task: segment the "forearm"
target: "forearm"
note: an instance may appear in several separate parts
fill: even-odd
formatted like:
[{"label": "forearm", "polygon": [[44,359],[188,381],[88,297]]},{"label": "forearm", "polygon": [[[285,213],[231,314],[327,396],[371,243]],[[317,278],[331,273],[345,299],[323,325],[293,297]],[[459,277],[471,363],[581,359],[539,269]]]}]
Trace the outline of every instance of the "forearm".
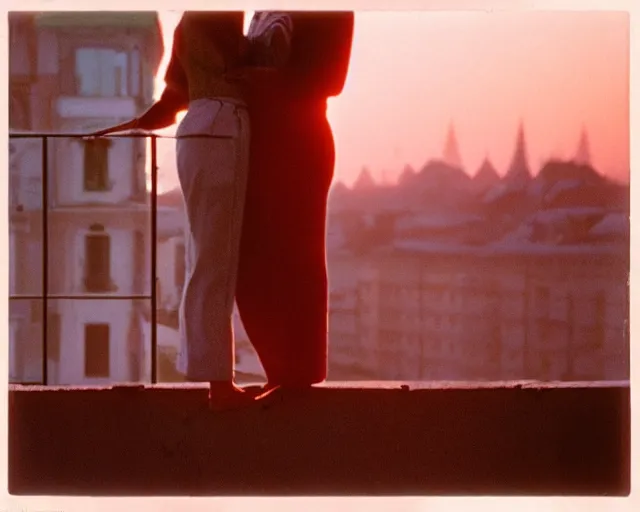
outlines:
[{"label": "forearm", "polygon": [[181,111],[187,108],[188,104],[188,99],[184,93],[180,92],[173,88],[167,87],[158,101],[154,103],[151,107],[138,118],[135,124],[135,128],[142,130],[155,130],[165,128],[175,123],[176,115]]},{"label": "forearm", "polygon": [[174,32],[172,52],[165,74],[165,88],[160,98],[145,112],[137,119],[135,128],[143,130],[155,130],[165,128],[175,123],[176,115],[182,110],[186,109],[188,105],[188,81],[177,54],[176,48],[180,41],[183,22],[182,17]]}]

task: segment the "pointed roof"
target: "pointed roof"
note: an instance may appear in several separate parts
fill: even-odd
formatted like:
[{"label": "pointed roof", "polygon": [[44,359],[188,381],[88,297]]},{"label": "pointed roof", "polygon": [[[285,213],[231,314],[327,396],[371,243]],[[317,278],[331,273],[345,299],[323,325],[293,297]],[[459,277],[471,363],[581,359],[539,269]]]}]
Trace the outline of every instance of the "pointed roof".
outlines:
[{"label": "pointed roof", "polygon": [[344,182],[340,180],[337,180],[332,183],[331,188],[331,192],[335,194],[336,193],[342,193],[346,192],[350,189],[349,188]]},{"label": "pointed roof", "polygon": [[521,121],[519,126],[516,143],[516,147],[512,158],[511,163],[505,176],[505,181],[515,184],[526,184],[532,177],[529,167],[526,150],[526,146],[523,121]]},{"label": "pointed roof", "polygon": [[588,134],[585,127],[583,126],[575,158],[574,159],[575,162],[580,165],[586,165],[591,166],[591,162],[590,145],[589,141]]},{"label": "pointed roof", "polygon": [[496,182],[500,180],[500,178],[495,168],[491,162],[488,156],[485,157],[477,173],[473,176],[473,180],[483,182],[487,181]]},{"label": "pointed roof", "polygon": [[500,184],[501,179],[493,165],[486,155],[477,173],[473,176],[472,181],[475,189],[481,192],[485,192]]},{"label": "pointed roof", "polygon": [[453,166],[443,160],[430,159],[417,175],[419,186],[433,187],[438,188],[444,186],[449,188],[464,187],[471,182],[471,178],[462,168]]},{"label": "pointed roof", "polygon": [[407,164],[403,169],[398,178],[398,183],[406,183],[412,179],[416,174],[416,171],[411,166]]},{"label": "pointed roof", "polygon": [[370,171],[367,167],[363,167],[354,183],[353,188],[356,189],[360,189],[364,188],[365,189],[375,187],[376,184]]},{"label": "pointed roof", "polygon": [[454,126],[451,121],[448,131],[443,154],[443,158],[446,163],[451,166],[458,168],[462,168],[462,164],[459,152],[458,144]]}]

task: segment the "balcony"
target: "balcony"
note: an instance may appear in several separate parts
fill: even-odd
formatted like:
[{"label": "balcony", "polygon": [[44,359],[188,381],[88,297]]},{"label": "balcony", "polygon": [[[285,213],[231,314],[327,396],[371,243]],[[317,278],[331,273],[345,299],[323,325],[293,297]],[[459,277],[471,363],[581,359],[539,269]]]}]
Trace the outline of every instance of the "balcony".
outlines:
[{"label": "balcony", "polygon": [[[630,382],[546,383],[526,382],[467,383],[332,382],[298,394],[275,395],[251,408],[217,415],[208,411],[206,386],[157,384],[156,286],[148,294],[134,297],[151,301],[151,384],[103,387],[48,387],[47,326],[47,300],[81,300],[79,296],[49,297],[48,236],[43,236],[42,296],[26,298],[42,300],[42,384],[9,386],[9,493],[16,495],[247,495],[467,495],[555,495],[624,496],[630,493]],[[151,136],[151,238],[156,241],[156,196],[157,176],[155,136]],[[43,137],[42,226],[47,234],[47,138],[58,135],[35,134],[28,137]],[[151,283],[156,281],[156,252],[151,244]]]}]

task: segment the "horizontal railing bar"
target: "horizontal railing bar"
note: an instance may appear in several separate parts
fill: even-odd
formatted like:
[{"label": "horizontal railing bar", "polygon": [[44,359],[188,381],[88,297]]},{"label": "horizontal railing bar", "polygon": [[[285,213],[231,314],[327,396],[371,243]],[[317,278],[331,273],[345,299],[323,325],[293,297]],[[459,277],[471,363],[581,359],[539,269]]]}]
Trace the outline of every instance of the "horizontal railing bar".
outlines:
[{"label": "horizontal railing bar", "polygon": [[[102,295],[96,294],[74,295],[61,295],[49,294],[46,296],[49,300],[60,300],[150,300],[153,295]],[[8,300],[42,300],[46,297],[44,295],[10,295]]]},{"label": "horizontal railing bar", "polygon": [[202,138],[225,139],[231,139],[233,135],[223,135],[201,134],[184,135],[179,137],[174,135],[162,135],[151,132],[134,132],[111,134],[95,137],[85,133],[37,133],[9,133],[9,138],[31,139],[36,138],[84,138],[88,139],[95,138],[161,138],[166,139],[189,138]]}]

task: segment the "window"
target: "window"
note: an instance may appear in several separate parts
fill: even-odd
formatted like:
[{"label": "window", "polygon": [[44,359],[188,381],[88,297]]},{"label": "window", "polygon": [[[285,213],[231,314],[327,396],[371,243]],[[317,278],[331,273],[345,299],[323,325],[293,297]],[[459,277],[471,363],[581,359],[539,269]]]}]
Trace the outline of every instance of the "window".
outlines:
[{"label": "window", "polygon": [[111,97],[128,95],[127,54],[110,49],[94,48],[78,48],[76,52],[76,63],[77,92],[78,96],[95,97]]},{"label": "window", "polygon": [[93,140],[88,140],[84,142],[84,190],[89,192],[102,191],[107,191],[109,188],[109,177],[108,168],[109,166],[108,153],[111,142],[105,139],[97,139]]},{"label": "window", "polygon": [[109,235],[104,232],[103,226],[97,224],[90,227],[91,232],[85,236],[85,269],[84,282],[86,291],[91,292],[104,292],[111,290],[110,261],[110,255],[111,241]]},{"label": "window", "polygon": [[84,332],[85,344],[84,371],[85,377],[96,378],[108,378],[110,375],[110,328],[109,324],[99,323],[85,324],[85,334]]}]

